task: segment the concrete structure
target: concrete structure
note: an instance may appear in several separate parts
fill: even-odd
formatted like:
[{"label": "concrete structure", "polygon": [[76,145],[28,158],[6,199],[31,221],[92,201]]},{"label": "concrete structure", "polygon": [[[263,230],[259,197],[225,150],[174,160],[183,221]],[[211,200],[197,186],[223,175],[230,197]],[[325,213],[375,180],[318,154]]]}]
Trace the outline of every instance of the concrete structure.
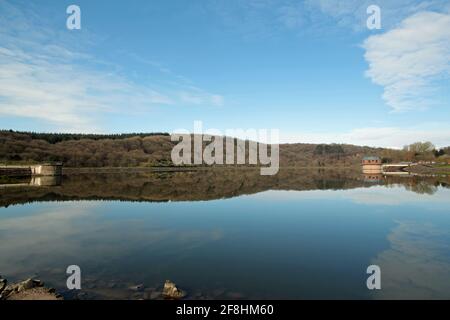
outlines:
[{"label": "concrete structure", "polygon": [[52,164],[26,165],[18,165],[14,166],[6,165],[0,165],[0,175],[9,176],[58,176],[62,175],[62,163],[56,163]]},{"label": "concrete structure", "polygon": [[404,169],[408,168],[408,167],[417,165],[416,163],[412,163],[407,162],[403,163],[385,164],[382,165],[382,171],[384,175],[409,175],[412,174]]},{"label": "concrete structure", "polygon": [[31,171],[31,175],[36,176],[58,176],[62,175],[62,164],[42,164],[40,165],[34,165],[30,166]]},{"label": "concrete structure", "polygon": [[46,187],[57,186],[61,185],[61,180],[62,180],[61,176],[30,176],[32,177],[28,177],[29,180],[21,182],[22,180],[27,179],[27,178],[18,178],[20,182],[10,183],[4,184],[0,184],[0,190],[4,188],[30,187]]},{"label": "concrete structure", "polygon": [[62,179],[60,175],[54,175],[52,176],[32,176],[30,181],[29,184],[31,186],[39,186],[37,187],[46,186],[54,186],[61,185],[61,179]]},{"label": "concrete structure", "polygon": [[385,175],[406,175],[411,174],[405,169],[411,166],[418,165],[415,163],[405,162],[389,164],[382,164],[381,158],[373,156],[364,157],[362,161],[362,167],[364,175],[367,176],[382,174]]}]

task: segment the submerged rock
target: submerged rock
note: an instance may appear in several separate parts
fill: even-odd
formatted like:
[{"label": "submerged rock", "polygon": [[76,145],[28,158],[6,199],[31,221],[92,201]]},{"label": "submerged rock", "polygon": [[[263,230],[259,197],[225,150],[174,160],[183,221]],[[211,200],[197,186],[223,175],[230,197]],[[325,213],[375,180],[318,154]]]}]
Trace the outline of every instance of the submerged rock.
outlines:
[{"label": "submerged rock", "polygon": [[150,292],[149,299],[154,300],[155,300],[161,297],[161,292],[155,291],[151,293]]},{"label": "submerged rock", "polygon": [[143,284],[139,284],[137,285],[131,286],[130,285],[129,290],[136,291],[142,291],[144,289],[144,285]]},{"label": "submerged rock", "polygon": [[180,299],[186,296],[186,292],[176,287],[175,283],[169,280],[166,280],[164,286],[162,294],[165,298],[174,299]]}]

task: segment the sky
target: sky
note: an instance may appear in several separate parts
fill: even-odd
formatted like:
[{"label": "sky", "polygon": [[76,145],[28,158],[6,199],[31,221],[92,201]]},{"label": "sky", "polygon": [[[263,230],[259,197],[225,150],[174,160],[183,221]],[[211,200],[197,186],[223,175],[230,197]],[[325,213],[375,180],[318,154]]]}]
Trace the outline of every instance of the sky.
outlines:
[{"label": "sky", "polygon": [[[340,143],[399,148],[412,142],[429,140],[439,147],[450,145],[450,2],[446,0],[369,0],[167,0],[163,1],[49,0],[0,0],[0,128],[25,131],[95,133],[170,132],[180,129],[193,131],[195,121],[202,121],[204,129],[213,128],[224,132],[228,129],[279,129],[281,142],[324,143]],[[367,29],[367,6],[377,4],[381,11],[381,30]],[[68,6],[74,4],[81,9],[81,29],[69,30],[66,26]]]}]

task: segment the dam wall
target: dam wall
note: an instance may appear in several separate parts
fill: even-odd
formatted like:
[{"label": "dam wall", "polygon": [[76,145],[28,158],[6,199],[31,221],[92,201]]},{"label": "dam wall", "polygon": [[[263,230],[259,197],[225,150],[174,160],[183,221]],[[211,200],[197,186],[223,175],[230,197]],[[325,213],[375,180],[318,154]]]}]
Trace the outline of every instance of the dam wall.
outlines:
[{"label": "dam wall", "polygon": [[31,170],[31,175],[40,176],[58,176],[62,175],[62,165],[61,165],[42,164],[44,165],[36,165],[30,166]]},{"label": "dam wall", "polygon": [[5,165],[0,165],[0,176],[62,176],[62,164],[40,164],[38,165],[28,165],[30,166],[22,165],[15,166]]}]

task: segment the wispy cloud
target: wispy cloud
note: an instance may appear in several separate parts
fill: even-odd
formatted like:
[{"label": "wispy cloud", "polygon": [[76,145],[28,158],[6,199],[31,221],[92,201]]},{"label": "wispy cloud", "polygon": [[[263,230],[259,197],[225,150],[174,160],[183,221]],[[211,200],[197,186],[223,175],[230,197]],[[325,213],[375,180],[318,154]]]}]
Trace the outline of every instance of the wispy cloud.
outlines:
[{"label": "wispy cloud", "polygon": [[426,10],[432,10],[444,13],[449,7],[447,0],[429,0],[425,1],[415,0],[379,0],[375,1],[371,0],[258,0],[241,1],[237,0],[212,0],[207,2],[206,6],[221,19],[225,25],[242,33],[244,37],[253,38],[270,37],[279,32],[283,32],[287,29],[300,33],[319,32],[327,33],[351,30],[358,32],[367,32],[366,21],[368,16],[366,11],[368,6],[376,4],[381,8],[383,29],[387,30],[395,26],[403,19],[418,12]]},{"label": "wispy cloud", "polygon": [[442,147],[450,145],[450,123],[433,123],[435,124],[425,125],[418,127],[401,128],[397,127],[376,127],[356,128],[346,132],[335,132],[313,133],[310,132],[289,134],[285,133],[281,138],[281,142],[293,143],[297,142],[310,143],[343,143],[376,147],[402,148],[405,145],[418,141],[431,141],[438,147]]},{"label": "wispy cloud", "polygon": [[383,98],[389,106],[398,111],[413,109],[422,109],[428,107],[433,103],[432,96],[439,88],[435,82],[444,79],[448,86],[448,77],[450,73],[450,14],[427,12],[420,12],[406,19],[396,28],[383,34],[371,36],[364,41],[365,58],[369,64],[367,75],[374,83],[384,87]]},{"label": "wispy cloud", "polygon": [[366,11],[369,5],[377,5],[381,8],[382,27],[385,31],[397,25],[399,21],[417,12],[427,10],[445,10],[446,0],[431,0],[427,1],[411,0],[379,0],[375,1],[371,0],[305,0],[305,6],[311,10],[319,10],[324,14],[333,18],[336,22],[338,26],[350,28],[356,31],[367,31],[366,22],[368,16]]},{"label": "wispy cloud", "polygon": [[[34,119],[44,121],[51,130],[86,132],[104,131],[99,119],[107,113],[150,113],[155,106],[170,105],[182,105],[190,102],[186,99],[180,98],[179,92],[182,90],[200,100],[200,104],[221,105],[224,97],[198,89],[190,89],[185,86],[177,85],[165,88],[147,83],[134,81],[123,73],[116,71],[120,68],[71,46],[71,33],[63,28],[57,30],[46,25],[42,26],[32,12],[25,12],[3,0],[0,5],[0,115]],[[160,73],[167,73],[178,82],[181,77],[155,63]]]},{"label": "wispy cloud", "polygon": [[182,102],[189,104],[198,105],[206,105],[204,104],[215,106],[223,106],[224,102],[224,98],[220,95],[211,94],[197,88],[193,88],[189,91],[182,91],[179,93],[179,97]]},{"label": "wispy cloud", "polygon": [[170,79],[169,83],[174,96],[172,97],[175,103],[193,105],[219,106],[223,106],[225,102],[225,98],[221,95],[212,93],[205,90],[194,85],[194,81],[173,71],[168,67],[159,62],[154,61],[143,57],[135,53],[125,52],[129,57],[138,62],[156,69],[160,72],[168,76]]},{"label": "wispy cloud", "polygon": [[63,48],[53,45],[56,55],[35,50],[25,52],[20,49],[0,47],[0,98],[0,114],[21,117],[33,118],[47,121],[61,130],[66,131],[96,131],[98,125],[91,120],[97,113],[112,112],[119,112],[130,105],[134,108],[150,106],[154,104],[171,104],[170,98],[151,89],[134,84],[114,74],[97,72],[71,63],[70,59],[64,58],[58,54]]}]

